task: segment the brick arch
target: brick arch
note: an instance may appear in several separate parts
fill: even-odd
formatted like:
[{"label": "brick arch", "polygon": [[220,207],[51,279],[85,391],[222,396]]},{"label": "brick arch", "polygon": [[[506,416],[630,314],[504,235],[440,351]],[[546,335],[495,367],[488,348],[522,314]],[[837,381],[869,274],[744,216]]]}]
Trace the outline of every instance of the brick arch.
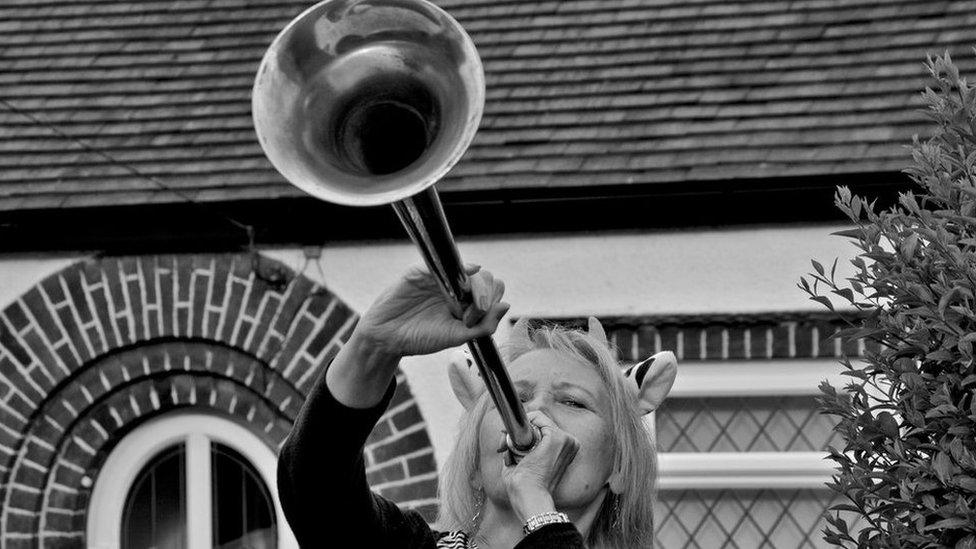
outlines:
[{"label": "brick arch", "polygon": [[[177,407],[191,407],[235,418],[275,448],[285,437],[317,373],[334,355],[351,332],[357,316],[333,294],[277,262],[255,255],[197,255],[106,258],[81,261],[43,280],[0,313],[0,535],[0,545],[7,547],[83,547],[88,491],[108,453],[122,436],[141,422]],[[423,419],[401,375],[399,388],[389,409],[367,441],[366,456],[370,481],[382,493],[432,516],[436,509],[436,482],[433,452]]]}]

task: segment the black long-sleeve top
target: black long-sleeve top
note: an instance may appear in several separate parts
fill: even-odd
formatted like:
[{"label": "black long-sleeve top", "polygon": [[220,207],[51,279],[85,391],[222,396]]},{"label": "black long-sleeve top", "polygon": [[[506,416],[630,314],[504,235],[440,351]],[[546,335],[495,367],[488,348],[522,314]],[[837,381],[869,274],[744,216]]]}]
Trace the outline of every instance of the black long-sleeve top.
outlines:
[{"label": "black long-sleeve top", "polygon": [[[395,381],[391,383],[381,402],[369,409],[350,408],[337,401],[327,387],[324,372],[317,379],[279,456],[278,469],[278,491],[285,515],[300,545],[305,549],[325,547],[335,548],[434,549],[444,533],[433,531],[417,512],[400,510],[394,503],[371,491],[366,481],[363,448],[368,435],[387,407],[395,389]],[[562,523],[544,526],[521,540],[516,549],[583,549],[582,536],[572,524]]]}]

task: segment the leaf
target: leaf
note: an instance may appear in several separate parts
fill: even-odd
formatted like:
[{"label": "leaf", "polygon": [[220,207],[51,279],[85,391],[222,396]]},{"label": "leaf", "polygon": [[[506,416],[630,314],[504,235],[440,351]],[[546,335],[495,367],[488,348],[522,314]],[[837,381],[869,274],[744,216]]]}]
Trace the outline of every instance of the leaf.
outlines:
[{"label": "leaf", "polygon": [[863,233],[862,229],[858,228],[851,229],[845,230],[829,233],[833,236],[839,236],[848,238],[859,239]]},{"label": "leaf", "polygon": [[949,457],[944,452],[938,452],[932,462],[932,466],[936,475],[943,484],[947,484],[949,480],[952,476],[954,467]]},{"label": "leaf", "polygon": [[824,268],[822,264],[815,260],[811,260],[813,266],[815,270],[819,275],[824,276],[825,272]]},{"label": "leaf", "polygon": [[950,435],[961,437],[971,437],[973,433],[973,428],[968,425],[957,425],[949,428],[946,432]]},{"label": "leaf", "polygon": [[918,243],[919,238],[917,233],[913,233],[902,242],[899,250],[903,259],[907,260],[912,258],[914,256]]},{"label": "leaf", "polygon": [[897,421],[894,418],[891,413],[882,410],[877,417],[877,423],[880,429],[884,434],[893,439],[899,438],[899,429]]},{"label": "leaf", "polygon": [[822,304],[832,311],[834,311],[834,306],[827,297],[823,296],[811,296],[810,299],[817,302]]},{"label": "leaf", "polygon": [[841,504],[834,505],[830,507],[830,511],[836,511],[840,512],[843,511],[856,513],[861,514],[861,509],[851,504],[845,503],[839,503]]},{"label": "leaf", "polygon": [[957,528],[969,525],[969,521],[965,518],[961,517],[953,517],[941,520],[940,520],[923,528],[923,531],[929,531],[939,529],[948,529]]},{"label": "leaf", "polygon": [[953,479],[953,484],[970,492],[976,494],[976,478],[970,476],[962,475],[956,475]]},{"label": "leaf", "polygon": [[953,311],[957,313],[966,318],[976,319],[976,313],[970,308],[965,306],[959,305],[951,305],[948,309]]},{"label": "leaf", "polygon": [[939,349],[939,350],[928,353],[925,358],[929,361],[940,362],[950,362],[955,359],[955,355],[949,351],[945,349]]},{"label": "leaf", "polygon": [[804,290],[808,293],[812,293],[808,282],[805,277],[801,277],[800,280],[799,287]]},{"label": "leaf", "polygon": [[976,535],[970,534],[956,543],[954,549],[976,549]]},{"label": "leaf", "polygon": [[940,299],[938,305],[938,310],[940,315],[942,319],[945,319],[945,310],[948,306],[950,302],[954,297],[957,290],[954,288],[944,294]]},{"label": "leaf", "polygon": [[927,419],[950,416],[957,414],[958,410],[954,405],[946,403],[935,406],[926,411],[925,416]]},{"label": "leaf", "polygon": [[822,380],[818,386],[821,391],[826,395],[830,397],[836,397],[837,393],[836,389],[826,380]]},{"label": "leaf", "polygon": [[849,288],[842,288],[837,290],[832,290],[832,294],[833,293],[840,296],[853,303],[855,301],[854,297],[853,290]]}]

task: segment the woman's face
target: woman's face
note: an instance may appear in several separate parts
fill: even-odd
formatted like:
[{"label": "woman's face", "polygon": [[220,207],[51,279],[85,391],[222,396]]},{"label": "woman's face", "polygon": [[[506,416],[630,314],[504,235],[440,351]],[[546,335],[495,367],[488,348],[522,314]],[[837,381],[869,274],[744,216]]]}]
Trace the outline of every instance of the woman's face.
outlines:
[{"label": "woman's face", "polygon": [[[577,439],[580,446],[577,454],[566,470],[552,495],[558,508],[569,509],[586,506],[596,498],[606,484],[613,470],[613,449],[612,430],[609,425],[610,409],[610,396],[595,367],[549,349],[537,349],[524,354],[509,364],[508,370],[526,411],[537,410],[550,417],[559,428]],[[497,451],[504,438],[502,422],[496,408],[492,404],[480,425],[479,434],[479,465],[486,494],[495,501],[506,500],[506,492],[501,479],[504,455]]]}]

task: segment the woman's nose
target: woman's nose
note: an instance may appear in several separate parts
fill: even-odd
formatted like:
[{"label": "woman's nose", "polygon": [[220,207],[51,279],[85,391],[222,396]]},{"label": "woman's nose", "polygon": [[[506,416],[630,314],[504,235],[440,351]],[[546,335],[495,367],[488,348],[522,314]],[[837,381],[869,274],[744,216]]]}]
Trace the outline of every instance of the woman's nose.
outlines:
[{"label": "woman's nose", "polygon": [[545,412],[549,409],[551,402],[551,398],[541,395],[537,395],[525,403],[525,407],[526,411],[538,411]]}]

